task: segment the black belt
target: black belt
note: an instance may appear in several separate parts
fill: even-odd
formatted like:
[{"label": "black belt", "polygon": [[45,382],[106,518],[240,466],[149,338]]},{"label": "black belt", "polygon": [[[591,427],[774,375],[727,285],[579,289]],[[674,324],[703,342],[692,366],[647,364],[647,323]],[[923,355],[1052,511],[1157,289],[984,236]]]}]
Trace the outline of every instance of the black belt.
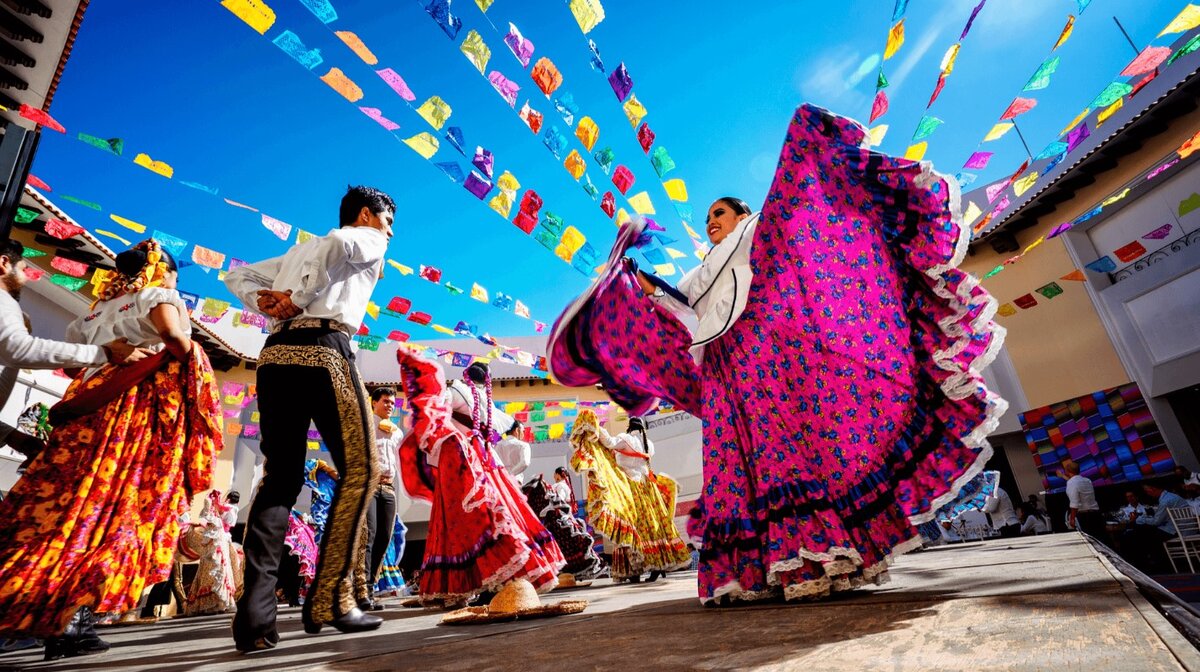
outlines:
[{"label": "black belt", "polygon": [[339,331],[351,336],[352,331],[349,327],[338,321],[326,318],[298,318],[277,323],[271,328],[271,333],[279,333],[296,329],[323,329],[329,331]]}]

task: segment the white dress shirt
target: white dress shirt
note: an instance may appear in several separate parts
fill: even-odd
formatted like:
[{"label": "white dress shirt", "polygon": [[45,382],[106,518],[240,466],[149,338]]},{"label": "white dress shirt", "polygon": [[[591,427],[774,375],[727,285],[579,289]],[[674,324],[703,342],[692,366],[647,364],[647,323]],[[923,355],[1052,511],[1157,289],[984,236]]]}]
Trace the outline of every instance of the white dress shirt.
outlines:
[{"label": "white dress shirt", "polygon": [[[158,352],[164,347],[161,336],[148,315],[154,308],[164,303],[174,305],[179,312],[179,326],[184,335],[190,337],[192,330],[186,304],[176,290],[159,287],[150,287],[135,293],[100,302],[88,313],[71,322],[66,329],[67,341],[89,343],[106,343],[125,337],[133,346],[142,347]],[[98,371],[100,367],[91,367],[88,371],[88,377]]]},{"label": "white dress shirt", "polygon": [[1041,534],[1049,531],[1049,523],[1037,514],[1029,514],[1021,528],[1021,535],[1030,535]]},{"label": "white dress shirt", "polygon": [[[612,442],[608,447],[614,451],[614,458],[617,465],[631,480],[641,482],[649,476],[649,459],[654,453],[653,442],[647,438],[645,447],[639,433],[622,433],[612,438]],[[645,458],[623,453],[627,452],[635,453],[646,456]]]},{"label": "white dress shirt", "polygon": [[1069,507],[1079,512],[1099,511],[1099,507],[1095,498],[1094,487],[1090,479],[1077,474],[1071,477],[1066,483],[1066,491],[1069,501]]},{"label": "white dress shirt", "polygon": [[529,466],[531,459],[531,448],[528,443],[512,436],[506,436],[494,445],[494,449],[501,462],[518,483],[524,483],[523,474]]},{"label": "white dress shirt", "polygon": [[226,273],[225,284],[251,311],[256,309],[259,290],[292,291],[291,301],[303,311],[297,318],[329,319],[340,323],[353,332],[362,324],[368,302],[379,277],[389,240],[383,232],[363,225],[341,228],[293,247],[284,255],[233,269]]},{"label": "white dress shirt", "polygon": [[[0,407],[6,404],[15,386],[20,369],[49,369],[100,366],[108,362],[108,356],[100,345],[66,343],[34,337],[30,334],[25,317],[17,301],[7,292],[0,289]],[[4,444],[14,428],[0,422],[0,444]]]},{"label": "white dress shirt", "polygon": [[[380,483],[386,485],[393,485],[399,479],[398,466],[398,449],[402,441],[404,433],[397,427],[389,432],[381,423],[387,419],[376,416],[376,438],[378,467],[381,474]],[[394,425],[389,419],[389,424]]]},{"label": "white dress shirt", "polygon": [[1010,525],[1019,525],[1020,521],[1016,515],[1013,505],[1009,496],[1001,487],[996,487],[993,495],[986,500],[983,511],[990,514],[993,528],[997,530]]}]

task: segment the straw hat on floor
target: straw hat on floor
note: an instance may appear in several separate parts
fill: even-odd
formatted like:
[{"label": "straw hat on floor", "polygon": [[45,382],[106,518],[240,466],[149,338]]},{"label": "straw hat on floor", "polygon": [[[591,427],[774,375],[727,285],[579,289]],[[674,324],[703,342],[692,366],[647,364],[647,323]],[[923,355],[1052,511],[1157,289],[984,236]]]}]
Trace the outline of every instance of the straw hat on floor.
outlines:
[{"label": "straw hat on floor", "polygon": [[440,624],[451,625],[482,624],[524,619],[539,618],[579,613],[588,606],[587,600],[564,601],[543,605],[536,591],[530,582],[524,579],[517,579],[505,585],[487,606],[460,609],[445,615]]}]

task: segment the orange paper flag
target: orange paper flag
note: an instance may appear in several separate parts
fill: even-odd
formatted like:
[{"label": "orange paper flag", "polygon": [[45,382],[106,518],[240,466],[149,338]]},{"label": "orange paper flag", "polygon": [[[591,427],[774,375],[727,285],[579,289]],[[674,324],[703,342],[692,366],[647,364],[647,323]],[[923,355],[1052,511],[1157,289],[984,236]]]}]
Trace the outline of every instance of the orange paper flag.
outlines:
[{"label": "orange paper flag", "polygon": [[331,68],[330,71],[320,78],[324,82],[352,103],[361,100],[364,95],[362,90],[338,68]]}]

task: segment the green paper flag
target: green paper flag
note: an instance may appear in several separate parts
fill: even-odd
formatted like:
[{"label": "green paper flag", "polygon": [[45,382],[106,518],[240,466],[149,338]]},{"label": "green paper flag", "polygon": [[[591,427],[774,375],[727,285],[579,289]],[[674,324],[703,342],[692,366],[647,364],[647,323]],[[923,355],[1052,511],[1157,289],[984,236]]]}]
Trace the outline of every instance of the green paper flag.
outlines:
[{"label": "green paper flag", "polygon": [[54,274],[51,278],[51,282],[71,290],[76,291],[88,283],[88,280],[84,278],[76,278],[68,275],[60,274]]},{"label": "green paper flag", "polygon": [[1109,106],[1121,99],[1132,91],[1132,86],[1126,83],[1120,82],[1112,82],[1093,100],[1090,106],[1094,108],[1100,108]]},{"label": "green paper flag", "polygon": [[60,198],[83,206],[100,212],[102,208],[99,204],[63,194],[60,194]]},{"label": "green paper flag", "polygon": [[537,429],[534,433],[534,438],[535,442],[541,442],[548,441],[549,437],[548,430],[544,429]]},{"label": "green paper flag", "polygon": [[676,165],[664,146],[658,144],[654,149],[651,155],[651,162],[657,174],[661,178],[671,171],[675,169]]},{"label": "green paper flag", "polygon": [[451,295],[462,295],[464,292],[464,290],[453,285],[449,282],[445,282],[444,285]]},{"label": "green paper flag", "polygon": [[1004,270],[1004,265],[1000,265],[990,270],[987,274],[983,276],[983,280],[989,278],[999,273]]},{"label": "green paper flag", "polygon": [[123,140],[119,138],[104,139],[84,133],[79,133],[77,136],[79,140],[98,148],[114,154],[118,156],[122,155],[123,149]]},{"label": "green paper flag", "polygon": [[1063,293],[1063,289],[1055,282],[1051,282],[1046,285],[1034,290],[1048,299],[1050,299]]},{"label": "green paper flag", "polygon": [[1200,49],[1200,35],[1197,35],[1187,42],[1166,61],[1166,65],[1170,65],[1177,60]]},{"label": "green paper flag", "polygon": [[37,249],[30,247],[25,247],[22,256],[25,258],[35,258],[45,256],[47,255],[47,253]]},{"label": "green paper flag", "polygon": [[914,143],[930,136],[944,122],[940,119],[929,115],[925,115],[921,119],[917,128],[913,136]]},{"label": "green paper flag", "polygon": [[1055,56],[1043,62],[1035,72],[1023,89],[1025,92],[1044,89],[1050,84],[1050,76],[1055,73],[1061,60],[1059,56]]},{"label": "green paper flag", "polygon": [[18,206],[17,211],[14,217],[14,222],[25,224],[30,223],[36,219],[40,214],[36,211]]},{"label": "green paper flag", "polygon": [[877,81],[877,90],[883,89],[889,87],[889,83],[881,67],[879,71]]},{"label": "green paper flag", "polygon": [[546,421],[546,415],[545,411],[539,411],[531,411],[529,418],[530,423],[538,423]]}]

